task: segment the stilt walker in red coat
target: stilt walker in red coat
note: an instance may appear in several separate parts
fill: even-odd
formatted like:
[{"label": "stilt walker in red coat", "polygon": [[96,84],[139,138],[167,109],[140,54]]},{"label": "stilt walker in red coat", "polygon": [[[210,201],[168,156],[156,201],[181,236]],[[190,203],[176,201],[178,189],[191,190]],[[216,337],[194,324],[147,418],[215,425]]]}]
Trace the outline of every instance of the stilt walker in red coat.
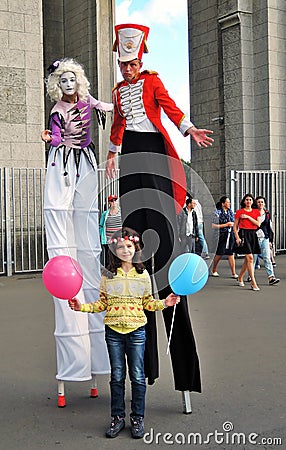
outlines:
[{"label": "stilt walker in red coat", "polygon": [[[171,291],[168,281],[168,271],[171,263],[180,252],[179,240],[177,235],[176,214],[180,212],[184,204],[186,195],[184,170],[179,157],[161,121],[161,109],[175,125],[184,136],[190,135],[199,147],[206,147],[212,145],[213,139],[207,135],[213,131],[202,129],[198,129],[189,121],[171,98],[156,72],[142,71],[142,54],[147,51],[146,42],[150,28],[135,24],[124,24],[115,26],[116,39],[113,50],[118,52],[118,62],[123,80],[116,85],[113,91],[114,117],[111,133],[109,150],[106,169],[108,177],[114,177],[116,165],[115,161],[116,153],[120,150],[120,195],[123,224],[141,233],[144,244],[144,255],[150,274],[154,275],[154,287],[161,299],[166,297]],[[189,391],[201,392],[201,387],[199,361],[189,315],[186,297],[181,297],[181,301],[176,310],[170,349],[174,377],[175,389],[183,392],[185,412],[190,412]],[[145,372],[149,384],[153,384],[159,375],[158,366],[157,337],[155,315],[150,311],[146,328]],[[172,308],[168,308],[163,313],[166,331],[169,336],[173,313]]]}]

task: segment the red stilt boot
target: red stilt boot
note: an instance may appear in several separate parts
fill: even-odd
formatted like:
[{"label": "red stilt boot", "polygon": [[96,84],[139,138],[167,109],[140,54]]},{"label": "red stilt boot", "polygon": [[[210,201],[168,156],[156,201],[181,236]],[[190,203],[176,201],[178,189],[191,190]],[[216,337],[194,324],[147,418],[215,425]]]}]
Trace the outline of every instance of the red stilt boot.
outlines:
[{"label": "red stilt boot", "polygon": [[66,402],[65,397],[64,395],[58,395],[58,402],[57,406],[60,408],[64,408],[66,406]]},{"label": "red stilt boot", "polygon": [[58,401],[57,406],[60,408],[62,408],[66,406],[65,394],[64,389],[64,382],[60,380],[58,380]]},{"label": "red stilt boot", "polygon": [[92,375],[92,385],[90,391],[90,397],[93,398],[97,398],[98,396],[98,391],[97,384],[96,375]]}]

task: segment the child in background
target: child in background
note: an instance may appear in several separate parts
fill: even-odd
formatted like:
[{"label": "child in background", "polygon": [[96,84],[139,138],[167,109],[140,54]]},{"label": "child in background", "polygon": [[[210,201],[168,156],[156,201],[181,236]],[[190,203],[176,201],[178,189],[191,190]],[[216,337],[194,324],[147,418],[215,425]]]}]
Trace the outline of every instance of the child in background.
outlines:
[{"label": "child in background", "polygon": [[105,322],[105,337],[108,349],[111,367],[111,379],[110,383],[111,395],[111,423],[106,432],[106,437],[115,438],[125,426],[125,387],[126,369],[125,358],[127,358],[132,394],[130,419],[131,425],[131,434],[134,439],[142,438],[144,434],[144,420],[146,385],[144,369],[145,331],[146,317],[144,313],[144,309],[151,311],[161,310],[169,306],[173,306],[179,302],[180,298],[172,293],[164,300],[155,300],[151,293],[151,279],[140,258],[141,249],[139,235],[132,229],[125,227],[120,231],[116,232],[109,242],[109,259],[108,272],[102,276],[100,291],[100,299],[94,303],[82,304],[75,298],[68,301],[72,310],[91,313],[106,311]]}]

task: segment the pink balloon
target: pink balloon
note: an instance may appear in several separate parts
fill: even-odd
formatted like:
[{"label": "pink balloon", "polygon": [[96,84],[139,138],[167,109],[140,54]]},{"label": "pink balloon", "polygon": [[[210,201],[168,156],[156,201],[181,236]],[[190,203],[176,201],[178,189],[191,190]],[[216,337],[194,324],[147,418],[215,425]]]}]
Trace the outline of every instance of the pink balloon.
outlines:
[{"label": "pink balloon", "polygon": [[79,291],[82,285],[83,279],[82,270],[78,262],[69,256],[62,255],[60,256],[56,256],[52,258],[45,264],[42,275],[43,282],[46,288],[52,296],[65,300],[73,298]]}]

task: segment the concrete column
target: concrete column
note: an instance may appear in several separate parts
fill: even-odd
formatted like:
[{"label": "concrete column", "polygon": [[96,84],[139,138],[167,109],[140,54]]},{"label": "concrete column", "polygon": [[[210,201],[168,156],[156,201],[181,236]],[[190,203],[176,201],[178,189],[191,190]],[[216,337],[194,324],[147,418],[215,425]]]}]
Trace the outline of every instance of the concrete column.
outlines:
[{"label": "concrete column", "polygon": [[[115,0],[108,0],[101,2],[96,2],[97,14],[101,19],[97,21],[97,60],[98,98],[107,102],[112,102],[112,89],[115,84],[115,73],[116,55],[112,50],[113,40],[115,39],[114,34],[115,10]],[[106,128],[104,132],[101,128],[99,134],[99,162],[103,163],[106,159],[109,143],[109,138],[111,122],[111,115],[108,113],[107,118]]]},{"label": "concrete column", "polygon": [[247,166],[255,167],[255,159],[254,122],[254,88],[252,26],[252,13],[249,11],[237,11],[217,18],[221,29],[222,43],[223,91],[225,138],[225,162],[227,170],[232,169],[243,169]]}]

